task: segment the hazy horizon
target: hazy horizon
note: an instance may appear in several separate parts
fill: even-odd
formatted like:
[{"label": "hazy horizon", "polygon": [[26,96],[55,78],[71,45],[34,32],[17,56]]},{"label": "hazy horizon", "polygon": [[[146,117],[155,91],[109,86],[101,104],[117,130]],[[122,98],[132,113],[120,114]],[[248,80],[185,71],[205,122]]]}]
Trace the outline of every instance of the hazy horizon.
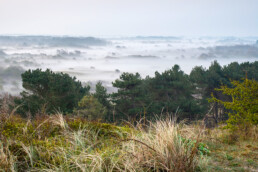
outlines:
[{"label": "hazy horizon", "polygon": [[48,68],[56,72],[65,72],[72,76],[76,76],[79,80],[85,83],[90,82],[93,87],[96,82],[101,81],[108,88],[109,92],[114,91],[111,82],[118,78],[123,72],[140,73],[142,77],[148,76],[153,76],[155,71],[163,72],[177,63],[185,73],[189,74],[193,67],[198,66],[209,67],[212,61],[216,60],[222,65],[226,65],[232,62],[253,62],[258,60],[258,43],[256,37],[241,38],[237,37],[194,38],[184,37],[137,37],[107,38],[83,37],[27,36],[0,36],[0,83],[3,87],[2,91],[12,92],[17,94],[22,90],[20,74],[29,69],[33,69],[40,68],[44,70]]}]

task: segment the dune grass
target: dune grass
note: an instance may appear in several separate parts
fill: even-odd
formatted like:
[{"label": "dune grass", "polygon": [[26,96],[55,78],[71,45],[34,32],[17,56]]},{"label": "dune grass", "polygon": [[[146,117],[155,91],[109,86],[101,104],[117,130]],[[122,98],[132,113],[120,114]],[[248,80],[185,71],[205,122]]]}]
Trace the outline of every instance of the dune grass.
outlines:
[{"label": "dune grass", "polygon": [[[238,170],[251,171],[257,169],[257,137],[252,135],[252,140],[240,141],[229,143],[226,136],[228,131],[218,128],[210,130],[205,129],[200,125],[186,125],[183,123],[176,123],[173,119],[159,120],[143,125],[139,124],[135,126],[126,125],[122,126],[117,126],[110,124],[95,122],[90,122],[82,118],[64,117],[61,113],[56,115],[36,117],[34,120],[27,120],[15,115],[5,116],[1,115],[0,126],[0,171],[97,171],[166,171],[170,172],[193,171],[209,171]],[[254,128],[253,134],[256,133],[257,128]]]}]

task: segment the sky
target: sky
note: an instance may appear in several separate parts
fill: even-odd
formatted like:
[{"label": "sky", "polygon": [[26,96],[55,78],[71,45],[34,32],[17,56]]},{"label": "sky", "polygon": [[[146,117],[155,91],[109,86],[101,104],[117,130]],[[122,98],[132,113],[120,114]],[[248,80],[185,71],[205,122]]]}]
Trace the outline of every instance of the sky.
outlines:
[{"label": "sky", "polygon": [[239,37],[248,36],[258,36],[258,0],[0,0],[0,35],[61,35],[84,36],[136,36],[140,35],[145,36],[235,36]]}]

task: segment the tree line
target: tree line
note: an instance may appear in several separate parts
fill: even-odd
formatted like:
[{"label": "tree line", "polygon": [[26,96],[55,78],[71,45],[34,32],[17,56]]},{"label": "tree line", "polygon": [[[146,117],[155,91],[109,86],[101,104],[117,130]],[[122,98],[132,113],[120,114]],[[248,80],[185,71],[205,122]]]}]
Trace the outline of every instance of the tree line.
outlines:
[{"label": "tree line", "polygon": [[[194,67],[189,75],[185,73],[181,70],[179,65],[175,65],[170,69],[163,72],[156,72],[153,77],[148,76],[144,78],[138,73],[122,73],[119,78],[112,83],[113,87],[117,88],[117,92],[108,94],[106,89],[100,82],[96,84],[96,88],[94,93],[90,93],[90,87],[81,85],[83,84],[75,78],[63,73],[55,73],[48,69],[44,71],[40,69],[26,71],[22,75],[22,82],[25,90],[21,92],[20,97],[15,98],[15,105],[20,106],[16,112],[24,116],[33,116],[43,114],[50,114],[56,111],[60,111],[68,115],[70,114],[82,116],[91,120],[96,120],[100,119],[107,122],[116,122],[124,120],[133,120],[146,119],[151,120],[166,114],[175,113],[179,119],[186,119],[193,120],[203,118],[205,114],[210,111],[218,122],[221,108],[218,102],[209,102],[208,100],[212,94],[214,98],[224,100],[230,99],[230,97],[215,89],[222,86],[233,87],[231,80],[240,81],[245,78],[258,80],[258,61],[241,63],[235,62],[222,66],[215,60],[207,69],[200,66]],[[226,115],[221,118],[227,118]]]}]

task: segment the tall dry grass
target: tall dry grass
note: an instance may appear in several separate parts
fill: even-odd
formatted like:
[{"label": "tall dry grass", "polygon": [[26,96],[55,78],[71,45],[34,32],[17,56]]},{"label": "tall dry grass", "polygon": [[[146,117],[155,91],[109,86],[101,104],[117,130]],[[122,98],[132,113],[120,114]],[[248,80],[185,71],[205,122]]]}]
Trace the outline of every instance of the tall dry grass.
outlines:
[{"label": "tall dry grass", "polygon": [[[199,141],[198,135],[194,132],[193,128],[182,124],[176,124],[175,120],[169,119],[164,120],[160,120],[154,123],[150,123],[147,130],[141,127],[137,127],[137,131],[130,138],[123,141],[122,148],[123,152],[127,152],[127,157],[124,162],[129,171],[165,171],[172,172],[193,171],[197,167],[199,162],[198,149],[197,149]],[[194,144],[190,146],[188,140],[197,140]]]},{"label": "tall dry grass", "polygon": [[[70,123],[60,113],[40,120],[24,122],[24,125],[16,125],[22,127],[21,131],[23,138],[17,135],[10,137],[0,136],[6,140],[0,144],[0,169],[3,171],[80,171],[85,172],[92,171],[126,171],[130,172],[147,171],[163,171],[172,172],[194,171],[201,163],[197,148],[199,143],[202,132],[201,128],[176,123],[173,119],[161,120],[154,122],[150,122],[148,126],[143,127],[139,125],[135,128],[127,129],[107,125],[114,131],[110,132],[112,136],[100,134],[101,129],[97,130],[86,126],[90,125],[79,121]],[[56,134],[48,134],[46,128],[48,128]],[[79,126],[77,129],[73,129],[75,124]]]}]

